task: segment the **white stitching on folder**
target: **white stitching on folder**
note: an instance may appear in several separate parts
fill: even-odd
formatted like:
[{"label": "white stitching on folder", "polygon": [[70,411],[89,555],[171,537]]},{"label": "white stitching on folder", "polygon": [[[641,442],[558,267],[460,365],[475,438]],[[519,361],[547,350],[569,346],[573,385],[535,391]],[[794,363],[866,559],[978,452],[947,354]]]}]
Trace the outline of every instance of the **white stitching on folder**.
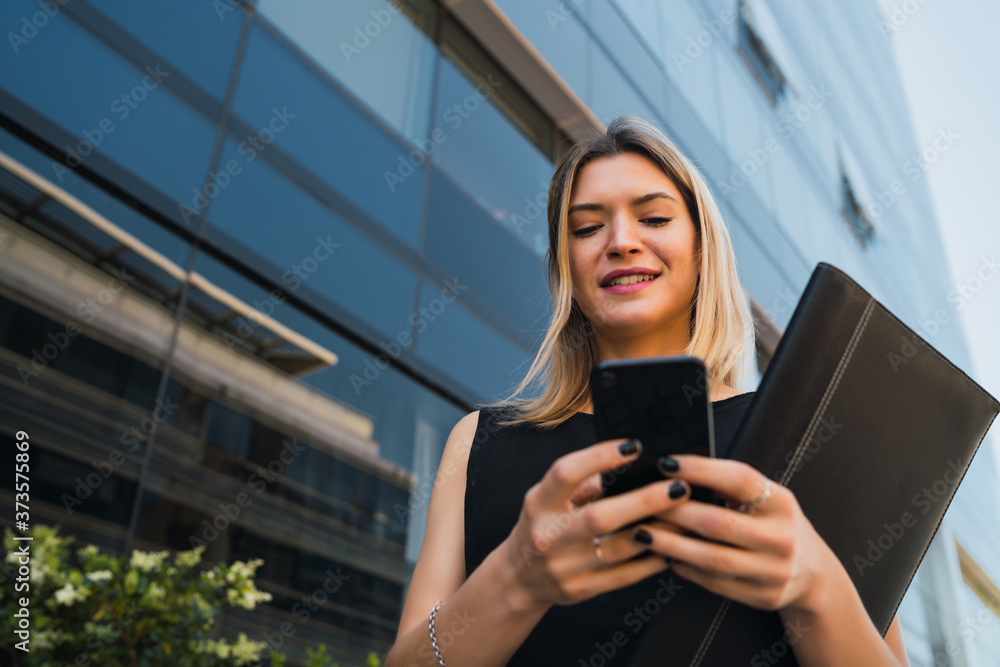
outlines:
[{"label": "white stitching on folder", "polygon": [[834,394],[853,354],[874,308],[874,299],[870,298],[865,310],[859,322],[834,375],[830,382],[812,419],[795,451],[794,455],[780,482],[785,486],[789,482],[806,450],[807,446],[818,428],[821,418]]},{"label": "white stitching on folder", "polygon": [[[830,401],[866,327],[875,304],[874,298],[870,297],[865,309],[856,327],[833,376],[810,422],[780,483],[786,486],[805,451],[807,445],[818,427],[821,417]],[[699,667],[707,652],[730,606],[731,600],[727,598],[717,612],[712,624],[709,629],[689,667]]]}]

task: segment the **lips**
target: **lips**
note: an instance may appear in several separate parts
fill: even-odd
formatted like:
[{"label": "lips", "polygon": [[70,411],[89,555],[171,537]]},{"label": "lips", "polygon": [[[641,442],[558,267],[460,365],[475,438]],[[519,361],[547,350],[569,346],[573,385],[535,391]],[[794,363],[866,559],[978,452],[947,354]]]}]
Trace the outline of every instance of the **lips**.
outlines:
[{"label": "lips", "polygon": [[607,287],[612,286],[612,283],[626,285],[651,280],[658,276],[658,272],[642,267],[636,267],[627,269],[617,269],[610,272],[604,276],[600,283],[600,287]]}]

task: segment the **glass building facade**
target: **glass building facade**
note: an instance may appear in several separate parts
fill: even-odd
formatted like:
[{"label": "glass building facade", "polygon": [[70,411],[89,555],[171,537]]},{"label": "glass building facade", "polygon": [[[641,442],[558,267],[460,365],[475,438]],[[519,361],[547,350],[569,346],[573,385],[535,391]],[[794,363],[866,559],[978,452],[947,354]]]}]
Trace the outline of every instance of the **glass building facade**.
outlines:
[{"label": "glass building facade", "polygon": [[[656,122],[698,165],[715,188],[735,244],[740,273],[758,321],[758,367],[763,369],[816,262],[828,261],[844,269],[959,366],[969,365],[923,170],[947,145],[917,146],[891,53],[872,2],[804,3],[787,0],[467,0],[455,4],[426,0],[213,0],[144,3],[16,0],[0,5],[7,44],[0,54],[0,431],[30,433],[34,450],[33,517],[109,550],[184,548],[205,542],[209,560],[264,558],[257,585],[275,598],[252,613],[226,613],[221,628],[259,640],[291,621],[282,650],[301,662],[306,648],[324,641],[340,665],[361,665],[370,650],[384,656],[394,638],[407,584],[422,541],[431,486],[447,433],[474,404],[506,393],[525,374],[552,307],[544,280],[546,194],[553,163],[574,137],[627,111]],[[1000,661],[996,617],[1000,507],[991,452],[983,446],[899,612],[912,665],[985,665]],[[340,574],[343,582],[304,623],[291,609]],[[0,495],[13,499],[12,481],[3,480]]]}]

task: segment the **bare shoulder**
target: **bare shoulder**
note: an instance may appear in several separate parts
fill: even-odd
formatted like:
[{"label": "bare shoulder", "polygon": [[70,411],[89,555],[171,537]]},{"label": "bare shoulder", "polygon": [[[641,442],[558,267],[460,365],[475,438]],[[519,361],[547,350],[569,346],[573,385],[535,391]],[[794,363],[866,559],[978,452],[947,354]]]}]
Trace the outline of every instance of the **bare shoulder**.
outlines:
[{"label": "bare shoulder", "polygon": [[710,392],[709,401],[718,401],[735,396],[740,394],[740,392],[734,388],[726,384],[718,382],[715,382],[710,384]]},{"label": "bare shoulder", "polygon": [[479,410],[466,415],[455,424],[446,440],[437,472],[434,479],[428,510],[426,530],[400,620],[399,636],[426,621],[426,614],[436,601],[446,599],[463,584],[465,569],[464,546],[464,501],[468,460],[478,427]]}]

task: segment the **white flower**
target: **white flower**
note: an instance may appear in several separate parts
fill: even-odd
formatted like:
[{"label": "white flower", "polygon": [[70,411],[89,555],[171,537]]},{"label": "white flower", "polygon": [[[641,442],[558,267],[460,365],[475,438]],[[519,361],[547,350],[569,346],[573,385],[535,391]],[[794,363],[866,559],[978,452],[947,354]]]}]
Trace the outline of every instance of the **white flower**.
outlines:
[{"label": "white flower", "polygon": [[86,578],[93,582],[101,582],[110,581],[112,577],[112,573],[108,570],[102,570],[98,571],[87,573]]},{"label": "white flower", "polygon": [[134,550],[130,560],[130,566],[143,571],[148,572],[160,566],[164,559],[169,555],[169,551],[151,552],[143,552],[138,550]]},{"label": "white flower", "polygon": [[165,598],[166,592],[164,588],[157,582],[152,582],[147,590],[146,594],[151,601],[159,601]]},{"label": "white flower", "polygon": [[199,546],[194,549],[187,551],[179,552],[175,558],[175,564],[179,567],[191,567],[199,563],[205,548],[204,546]]},{"label": "white flower", "polygon": [[74,603],[78,596],[76,591],[70,583],[66,583],[63,588],[60,589],[55,592],[55,597],[58,602],[63,605],[70,606]]}]

